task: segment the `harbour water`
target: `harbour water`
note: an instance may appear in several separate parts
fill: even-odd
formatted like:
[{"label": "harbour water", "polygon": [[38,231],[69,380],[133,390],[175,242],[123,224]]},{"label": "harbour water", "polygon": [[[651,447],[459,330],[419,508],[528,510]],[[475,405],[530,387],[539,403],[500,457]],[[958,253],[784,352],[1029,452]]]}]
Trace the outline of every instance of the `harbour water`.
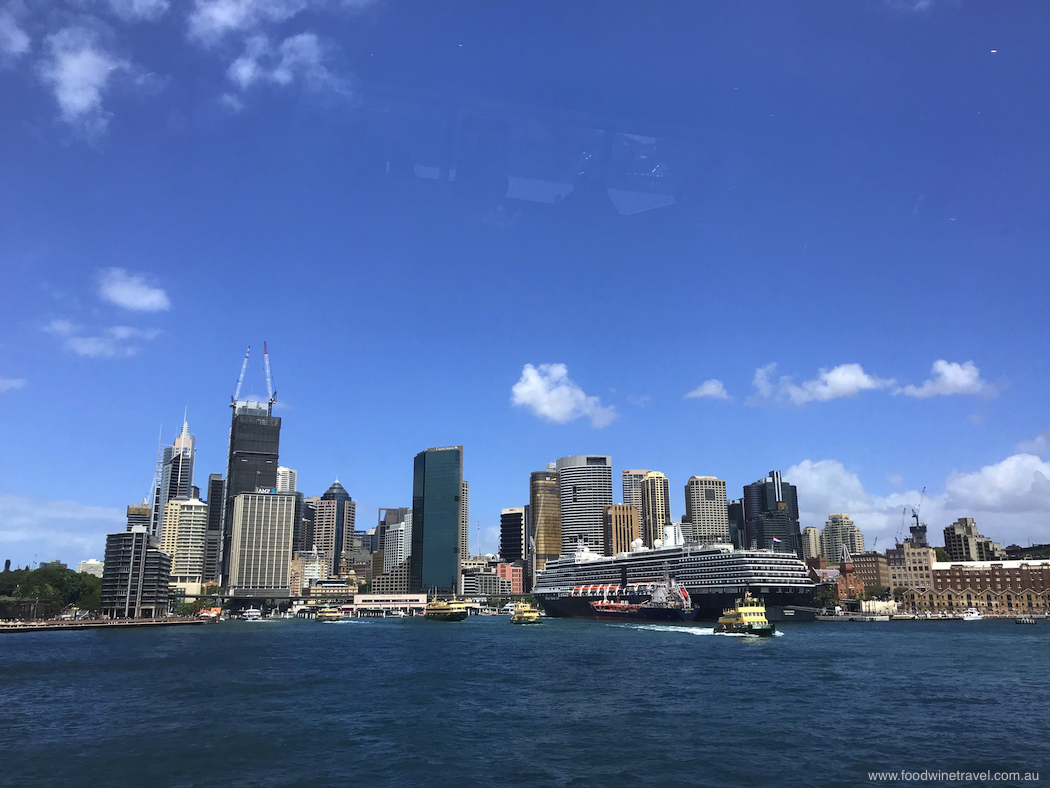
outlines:
[{"label": "harbour water", "polygon": [[1050,621],[1020,628],[1011,621],[788,625],[769,640],[715,635],[711,627],[548,620],[539,627],[512,627],[506,617],[474,617],[462,623],[366,619],[330,624],[294,620],[131,631],[52,632],[0,637],[0,786],[450,786],[816,786],[869,784],[868,771],[1037,771],[1050,782],[1050,746],[1047,735],[1050,688]]}]

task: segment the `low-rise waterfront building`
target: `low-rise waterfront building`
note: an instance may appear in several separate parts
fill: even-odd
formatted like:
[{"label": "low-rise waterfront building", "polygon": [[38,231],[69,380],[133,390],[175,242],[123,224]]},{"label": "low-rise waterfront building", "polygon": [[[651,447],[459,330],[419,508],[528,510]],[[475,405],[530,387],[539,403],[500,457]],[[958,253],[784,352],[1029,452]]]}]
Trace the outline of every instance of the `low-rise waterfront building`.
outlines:
[{"label": "low-rise waterfront building", "polygon": [[381,574],[373,577],[370,586],[372,592],[376,594],[406,594],[409,586],[409,576],[410,566],[409,561],[407,557],[400,562]]},{"label": "low-rise waterfront building", "polygon": [[901,598],[902,607],[909,611],[959,612],[973,607],[990,614],[1009,615],[1046,612],[1050,607],[1050,560],[1004,560],[976,562],[935,562],[932,566],[932,585],[927,588],[906,588]]},{"label": "low-rise waterfront building", "polygon": [[933,548],[916,544],[909,539],[893,548],[887,549],[886,558],[891,577],[892,588],[903,587],[924,590],[932,586],[932,568],[936,560],[936,553]]},{"label": "low-rise waterfront building", "polygon": [[893,582],[886,556],[876,552],[869,551],[852,555],[854,569],[864,588],[880,587],[892,590]]}]

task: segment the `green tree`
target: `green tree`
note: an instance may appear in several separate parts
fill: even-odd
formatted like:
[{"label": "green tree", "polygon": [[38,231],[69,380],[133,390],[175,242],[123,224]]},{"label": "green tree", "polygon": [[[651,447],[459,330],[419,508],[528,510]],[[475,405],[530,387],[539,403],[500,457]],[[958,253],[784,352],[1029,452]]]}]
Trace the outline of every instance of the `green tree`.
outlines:
[{"label": "green tree", "polygon": [[882,598],[891,590],[881,585],[870,585],[865,587],[864,593],[862,598],[866,600],[873,600]]},{"label": "green tree", "polygon": [[907,588],[903,586],[898,586],[893,589],[893,596],[894,600],[899,602],[903,600],[905,596],[908,592]]},{"label": "green tree", "polygon": [[941,547],[935,547],[936,558],[937,562],[950,562],[951,560],[950,556],[945,548]]},{"label": "green tree", "polygon": [[192,616],[197,615],[200,611],[213,606],[214,602],[212,599],[201,597],[192,602],[179,605],[176,610],[177,615],[184,616]]},{"label": "green tree", "polygon": [[100,586],[85,593],[76,601],[75,606],[82,610],[93,612],[98,612],[101,610],[100,597]]},{"label": "green tree", "polygon": [[820,588],[815,597],[816,606],[821,607],[834,607],[839,601],[837,585],[829,584],[823,584]]}]

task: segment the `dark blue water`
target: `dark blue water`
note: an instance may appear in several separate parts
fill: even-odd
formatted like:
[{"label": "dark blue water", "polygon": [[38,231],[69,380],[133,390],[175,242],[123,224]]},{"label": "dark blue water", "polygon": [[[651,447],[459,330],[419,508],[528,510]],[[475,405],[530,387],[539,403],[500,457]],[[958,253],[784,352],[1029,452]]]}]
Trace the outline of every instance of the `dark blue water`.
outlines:
[{"label": "dark blue water", "polygon": [[136,631],[98,631],[0,635],[0,784],[7,786],[563,786],[712,785],[783,786],[868,785],[868,771],[889,769],[1041,771],[1042,782],[1050,782],[1050,621],[1031,627],[1006,622],[795,625],[769,641],[716,635],[709,629],[549,620],[539,627],[512,627],[503,616],[452,624],[410,620],[362,620],[341,624],[289,621]]}]

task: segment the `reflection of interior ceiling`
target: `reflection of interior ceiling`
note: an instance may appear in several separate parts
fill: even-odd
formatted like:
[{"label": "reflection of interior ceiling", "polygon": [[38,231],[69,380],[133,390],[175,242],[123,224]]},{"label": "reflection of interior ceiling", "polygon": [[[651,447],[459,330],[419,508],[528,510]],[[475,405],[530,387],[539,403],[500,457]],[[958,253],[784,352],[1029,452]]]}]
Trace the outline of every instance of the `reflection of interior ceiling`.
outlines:
[{"label": "reflection of interior ceiling", "polygon": [[535,108],[437,97],[410,96],[370,88],[357,109],[368,138],[384,149],[386,173],[392,176],[409,175],[424,181],[442,182],[459,191],[477,187],[505,199],[558,206],[574,194],[601,195],[623,216],[672,205],[686,175],[687,164],[677,152],[697,143],[680,130],[644,133],[584,115]]}]

